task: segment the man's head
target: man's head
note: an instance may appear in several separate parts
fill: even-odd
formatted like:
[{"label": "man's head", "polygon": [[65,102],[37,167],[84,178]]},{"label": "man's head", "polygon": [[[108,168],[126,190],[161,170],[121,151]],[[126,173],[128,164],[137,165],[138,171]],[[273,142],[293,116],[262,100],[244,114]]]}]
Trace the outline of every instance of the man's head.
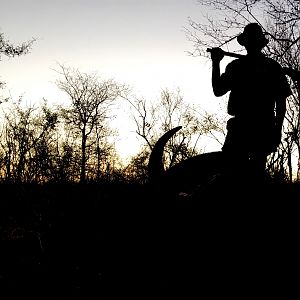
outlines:
[{"label": "man's head", "polygon": [[268,44],[268,40],[266,39],[262,29],[259,24],[255,23],[250,23],[245,26],[244,30],[237,38],[238,43],[246,48],[257,48],[261,49],[267,45]]}]

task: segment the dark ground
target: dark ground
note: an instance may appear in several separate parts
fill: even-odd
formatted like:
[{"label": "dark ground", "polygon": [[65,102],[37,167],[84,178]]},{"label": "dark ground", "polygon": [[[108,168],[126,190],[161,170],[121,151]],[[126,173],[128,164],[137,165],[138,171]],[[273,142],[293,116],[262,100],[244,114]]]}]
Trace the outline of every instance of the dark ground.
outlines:
[{"label": "dark ground", "polygon": [[299,200],[300,190],[298,185],[270,185],[265,189],[241,188],[235,190],[235,197],[217,188],[201,199],[192,199],[181,197],[169,199],[151,187],[119,184],[101,185],[2,185],[0,187],[0,231],[1,245],[0,268],[0,299],[87,299],[217,299],[225,297],[238,299],[251,298],[278,298],[291,299],[290,295],[299,295]]}]

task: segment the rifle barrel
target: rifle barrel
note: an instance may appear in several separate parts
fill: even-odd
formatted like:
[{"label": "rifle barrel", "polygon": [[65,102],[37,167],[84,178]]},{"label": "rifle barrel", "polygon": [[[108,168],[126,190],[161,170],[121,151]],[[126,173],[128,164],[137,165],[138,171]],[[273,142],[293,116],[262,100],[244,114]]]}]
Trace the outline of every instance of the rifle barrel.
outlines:
[{"label": "rifle barrel", "polygon": [[[223,51],[224,55],[227,56],[237,58],[241,58],[245,56],[246,55],[231,52]],[[211,48],[207,48],[207,52],[211,52],[212,49]]]}]

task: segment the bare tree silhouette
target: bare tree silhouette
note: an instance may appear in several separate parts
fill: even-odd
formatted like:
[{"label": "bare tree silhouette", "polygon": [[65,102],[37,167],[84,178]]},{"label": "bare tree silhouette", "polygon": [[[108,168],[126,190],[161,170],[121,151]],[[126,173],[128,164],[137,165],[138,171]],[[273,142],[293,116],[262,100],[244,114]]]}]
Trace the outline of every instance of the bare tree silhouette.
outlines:
[{"label": "bare tree silhouette", "polygon": [[89,139],[93,133],[105,130],[105,121],[110,118],[109,113],[111,107],[115,102],[127,89],[125,85],[118,84],[112,79],[106,80],[102,80],[95,74],[82,73],[77,69],[68,68],[62,65],[59,65],[59,70],[56,71],[63,77],[56,81],[57,86],[68,95],[71,101],[71,106],[66,108],[62,108],[61,111],[66,123],[71,126],[80,133],[81,139],[81,168],[80,181],[85,183],[86,179],[87,149],[91,146]]}]

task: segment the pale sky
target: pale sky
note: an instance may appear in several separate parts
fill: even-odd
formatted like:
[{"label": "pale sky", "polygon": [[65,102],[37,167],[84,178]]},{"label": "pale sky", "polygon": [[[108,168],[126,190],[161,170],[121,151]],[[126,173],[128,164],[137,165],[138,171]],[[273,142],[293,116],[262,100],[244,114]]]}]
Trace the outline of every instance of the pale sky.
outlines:
[{"label": "pale sky", "polygon": [[[46,0],[0,0],[0,30],[11,42],[18,44],[37,37],[30,53],[24,56],[10,59],[3,57],[0,63],[0,79],[6,82],[11,95],[16,98],[21,94],[28,103],[39,103],[43,97],[54,103],[62,103],[66,97],[53,82],[59,77],[53,70],[59,63],[76,68],[83,72],[97,72],[99,76],[106,79],[111,78],[131,86],[135,94],[153,101],[159,97],[161,89],[167,88],[173,90],[180,88],[186,102],[199,104],[203,109],[213,112],[218,109],[219,100],[213,96],[210,79],[210,61],[204,58],[188,56],[187,51],[192,51],[192,44],[188,41],[183,29],[188,26],[188,16],[200,21],[202,14],[196,0]],[[137,150],[137,138],[130,115],[120,113],[114,121],[122,138],[118,145],[120,153],[123,157],[134,154]]]}]

